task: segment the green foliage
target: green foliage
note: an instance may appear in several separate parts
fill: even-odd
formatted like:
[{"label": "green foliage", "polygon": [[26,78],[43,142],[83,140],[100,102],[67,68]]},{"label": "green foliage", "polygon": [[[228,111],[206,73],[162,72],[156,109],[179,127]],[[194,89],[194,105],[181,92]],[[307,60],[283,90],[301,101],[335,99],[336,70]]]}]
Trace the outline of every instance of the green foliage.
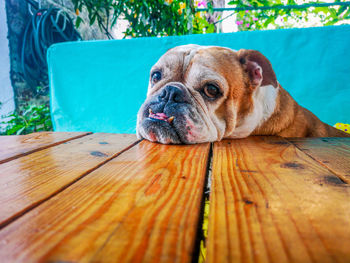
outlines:
[{"label": "green foliage", "polygon": [[[249,10],[237,12],[236,23],[239,31],[286,28],[311,26],[316,22],[311,22],[310,19],[318,20],[322,25],[333,25],[338,22],[350,19],[350,6],[313,7],[294,9],[284,9],[280,7],[283,5],[297,5],[296,1],[292,0],[233,0],[228,3],[234,7],[253,7],[274,6],[275,8],[271,10]],[[304,4],[311,3],[325,3],[321,1],[310,2],[308,1]],[[338,0],[334,0],[333,2],[338,2]]]},{"label": "green foliage", "polygon": [[9,121],[0,123],[6,125],[5,130],[3,133],[5,135],[19,135],[42,131],[48,131],[52,130],[52,124],[50,114],[50,110],[47,105],[43,105],[37,106],[33,105],[25,108],[25,111],[21,114],[14,112],[6,116],[3,116],[3,118],[9,118]]},{"label": "green foliage", "polygon": [[[211,32],[215,32],[215,26],[208,23],[203,12],[199,13],[195,11],[195,4],[200,1],[178,0],[121,0],[117,1],[113,0],[71,0],[76,10],[77,17],[76,22],[77,28],[83,22],[83,18],[79,15],[82,10],[87,11],[90,25],[97,23],[100,29],[111,39],[110,29],[116,24],[118,18],[126,19],[129,23],[129,26],[124,33],[125,37],[164,36],[192,34]],[[211,7],[211,1],[208,1],[208,7]]]},{"label": "green foliage", "polygon": [[[84,23],[83,18],[79,15],[82,10],[87,11],[90,25],[97,23],[101,30],[111,39],[110,29],[117,23],[118,18],[127,20],[130,23],[125,32],[125,37],[164,36],[216,32],[216,26],[217,22],[213,24],[207,21],[206,12],[199,12],[195,10],[198,8],[203,8],[205,4],[209,13],[213,12],[212,0],[203,1],[199,0],[71,0],[75,6],[77,15],[76,24],[77,28],[82,23]],[[309,20],[314,18],[324,25],[331,25],[345,20],[350,19],[350,6],[317,7],[313,7],[297,9],[288,9],[280,8],[284,5],[297,5],[296,0],[233,0],[227,3],[233,7],[247,8],[248,7],[261,7],[272,6],[276,8],[269,10],[253,10],[237,11],[236,22],[239,31],[312,26],[313,24]],[[305,1],[305,3],[325,3],[321,1],[317,0],[315,2]],[[345,0],[334,0],[346,2]]]}]

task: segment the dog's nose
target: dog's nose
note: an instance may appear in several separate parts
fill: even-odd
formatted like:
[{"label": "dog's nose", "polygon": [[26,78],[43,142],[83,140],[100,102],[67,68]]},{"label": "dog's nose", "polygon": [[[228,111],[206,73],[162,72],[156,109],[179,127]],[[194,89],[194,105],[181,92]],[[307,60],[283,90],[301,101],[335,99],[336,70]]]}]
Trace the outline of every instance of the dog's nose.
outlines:
[{"label": "dog's nose", "polygon": [[182,103],[186,101],[186,97],[185,92],[181,89],[175,86],[173,86],[169,85],[171,86],[166,86],[158,97],[160,101],[167,102],[169,102]]}]

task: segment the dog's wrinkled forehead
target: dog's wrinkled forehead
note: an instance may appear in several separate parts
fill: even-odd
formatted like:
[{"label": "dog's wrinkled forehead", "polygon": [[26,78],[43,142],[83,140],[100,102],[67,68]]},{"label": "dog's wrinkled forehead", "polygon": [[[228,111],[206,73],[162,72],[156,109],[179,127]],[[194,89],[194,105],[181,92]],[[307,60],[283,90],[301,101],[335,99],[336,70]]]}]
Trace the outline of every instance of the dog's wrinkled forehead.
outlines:
[{"label": "dog's wrinkled forehead", "polygon": [[210,48],[210,46],[203,46],[192,44],[188,44],[190,45],[185,45],[176,47],[170,50],[169,53],[177,53],[181,61],[181,56],[183,57],[182,61],[183,65],[183,71],[186,71],[188,67],[194,56],[198,54],[200,50],[206,50]]},{"label": "dog's wrinkled forehead", "polygon": [[193,44],[184,45],[175,47],[166,52],[159,60],[155,66],[156,67],[164,67],[171,68],[173,72],[181,72],[184,74],[188,69],[190,65],[194,62],[193,60],[196,56],[196,63],[211,65],[216,64],[215,61],[218,60],[222,60],[222,56],[226,53],[233,54],[235,51],[231,49],[222,47],[212,46],[202,46]]}]

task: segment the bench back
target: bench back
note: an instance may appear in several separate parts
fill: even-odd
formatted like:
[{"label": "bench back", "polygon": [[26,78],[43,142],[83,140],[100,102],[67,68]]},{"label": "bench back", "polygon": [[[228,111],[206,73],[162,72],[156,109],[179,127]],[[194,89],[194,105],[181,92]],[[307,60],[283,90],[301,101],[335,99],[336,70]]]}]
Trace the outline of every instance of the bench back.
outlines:
[{"label": "bench back", "polygon": [[89,41],[62,43],[54,45],[48,50],[48,56],[52,118],[55,131],[81,131],[127,133],[135,133],[137,111],[144,100],[146,96],[150,68],[158,59],[161,55],[174,46],[192,43],[204,45],[219,45],[238,50],[242,48],[259,50],[271,61],[279,82],[295,99],[299,104],[315,113],[321,120],[331,125],[337,122],[350,123],[350,25],[316,28],[256,31],[220,34],[192,35],[172,37],[154,38],[142,38],[123,40],[95,41]]}]

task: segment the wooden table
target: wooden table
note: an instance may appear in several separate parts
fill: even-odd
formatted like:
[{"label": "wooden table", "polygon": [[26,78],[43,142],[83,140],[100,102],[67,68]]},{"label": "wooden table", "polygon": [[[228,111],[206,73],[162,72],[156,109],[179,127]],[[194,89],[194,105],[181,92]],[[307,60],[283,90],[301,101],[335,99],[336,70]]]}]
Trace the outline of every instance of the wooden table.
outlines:
[{"label": "wooden table", "polygon": [[350,262],[350,140],[342,138],[287,139],[275,137],[252,137],[245,139],[193,145],[163,145],[137,140],[134,135],[73,133],[38,133],[24,136],[0,136],[0,262],[184,262],[197,261],[203,216],[204,190],[207,179],[211,185],[206,256],[208,262]]}]

